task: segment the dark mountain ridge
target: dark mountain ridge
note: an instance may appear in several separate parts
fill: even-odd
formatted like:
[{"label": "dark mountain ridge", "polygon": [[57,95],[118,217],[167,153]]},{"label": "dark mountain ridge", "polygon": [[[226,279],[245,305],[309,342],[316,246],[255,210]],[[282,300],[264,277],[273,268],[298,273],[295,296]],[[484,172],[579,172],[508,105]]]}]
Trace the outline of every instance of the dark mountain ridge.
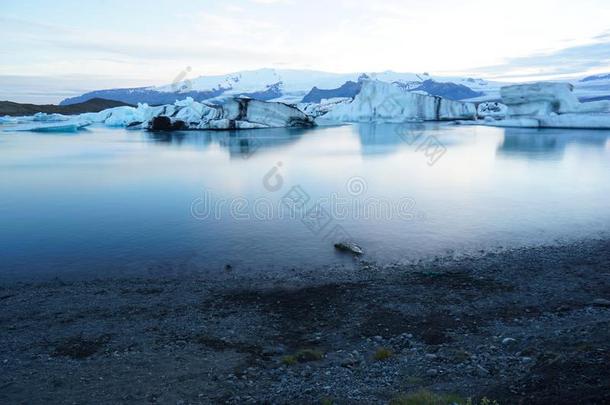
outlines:
[{"label": "dark mountain ridge", "polygon": [[79,114],[89,112],[98,112],[110,108],[125,106],[130,106],[130,104],[119,101],[109,100],[98,98],[94,98],[81,103],[66,105],[54,105],[50,104],[46,105],[26,104],[7,101],[0,101],[0,116],[8,115],[9,116],[15,116],[32,115],[40,112],[50,114],[57,113],[67,115]]}]

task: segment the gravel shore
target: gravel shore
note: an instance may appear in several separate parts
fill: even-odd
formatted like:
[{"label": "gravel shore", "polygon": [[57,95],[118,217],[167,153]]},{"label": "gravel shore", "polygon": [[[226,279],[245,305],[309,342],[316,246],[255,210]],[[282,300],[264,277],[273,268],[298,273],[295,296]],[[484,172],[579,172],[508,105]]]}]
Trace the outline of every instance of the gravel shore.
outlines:
[{"label": "gravel shore", "polygon": [[438,394],[448,393],[477,400],[486,397],[503,404],[602,404],[610,402],[610,240],[588,240],[573,243],[482,253],[478,257],[442,258],[406,266],[380,266],[360,260],[355,269],[329,268],[324,271],[294,270],[288,274],[248,275],[229,267],[219,275],[91,280],[87,281],[5,282],[0,285],[0,403],[152,403],[175,404],[243,403],[382,404],[423,389]]}]

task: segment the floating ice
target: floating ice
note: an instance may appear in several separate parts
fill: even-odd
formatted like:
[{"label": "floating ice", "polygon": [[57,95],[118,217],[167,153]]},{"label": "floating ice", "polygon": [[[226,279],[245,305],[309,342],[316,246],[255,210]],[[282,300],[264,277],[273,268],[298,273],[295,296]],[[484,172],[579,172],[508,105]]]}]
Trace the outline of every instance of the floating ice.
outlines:
[{"label": "floating ice", "polygon": [[168,105],[153,107],[140,103],[137,108],[131,107],[119,107],[105,110],[98,113],[81,114],[80,118],[110,126],[159,130],[208,129],[222,130],[233,129],[267,128],[286,127],[310,127],[314,125],[313,118],[292,106],[281,103],[261,101],[243,98],[230,99],[221,105],[213,105],[197,102],[191,98],[187,98]]},{"label": "floating ice", "polygon": [[561,128],[610,129],[610,101],[597,101],[581,103],[574,94],[572,85],[565,83],[554,83],[545,82],[538,83],[508,86],[501,88],[502,101],[507,107],[505,119],[497,120],[486,118],[485,125],[505,127]]},{"label": "floating ice", "polygon": [[0,116],[0,124],[14,124],[18,123],[18,119],[14,117],[10,116],[6,115],[8,116]]},{"label": "floating ice", "polygon": [[14,126],[4,130],[4,131],[33,132],[75,132],[80,130],[92,124],[90,121],[63,121],[61,122],[45,123],[41,123],[23,124]]},{"label": "floating ice", "polygon": [[296,106],[303,112],[314,117],[318,117],[323,115],[334,109],[337,105],[342,104],[350,103],[352,100],[352,98],[336,97],[337,98],[323,99],[318,103],[300,103]]},{"label": "floating ice", "polygon": [[474,104],[447,100],[440,97],[429,96],[406,91],[392,84],[375,80],[366,80],[363,84],[360,92],[351,103],[339,104],[327,113],[318,118],[318,122],[330,123],[335,122],[368,122],[372,121],[393,122],[402,122],[415,120],[434,121],[465,119],[474,119],[476,115],[476,108]]},{"label": "floating ice", "polygon": [[40,112],[35,114],[32,118],[32,121],[39,122],[56,122],[65,121],[69,119],[69,117],[61,114],[55,114],[57,113],[49,114]]}]

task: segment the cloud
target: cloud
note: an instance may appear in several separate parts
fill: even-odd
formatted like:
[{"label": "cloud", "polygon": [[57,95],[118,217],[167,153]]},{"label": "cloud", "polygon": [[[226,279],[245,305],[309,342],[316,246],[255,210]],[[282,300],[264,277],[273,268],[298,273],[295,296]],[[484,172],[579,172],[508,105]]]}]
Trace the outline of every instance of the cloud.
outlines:
[{"label": "cloud", "polygon": [[270,5],[277,4],[289,4],[292,2],[289,0],[249,0],[251,3],[260,4]]},{"label": "cloud", "polygon": [[607,31],[599,35],[594,37],[594,39],[599,40],[603,40],[610,39],[610,30]]},{"label": "cloud", "polygon": [[594,42],[570,47],[550,52],[541,52],[522,57],[510,58],[503,64],[474,69],[477,74],[485,75],[491,78],[528,78],[575,75],[602,68],[610,68],[610,33],[604,33],[593,38]]}]

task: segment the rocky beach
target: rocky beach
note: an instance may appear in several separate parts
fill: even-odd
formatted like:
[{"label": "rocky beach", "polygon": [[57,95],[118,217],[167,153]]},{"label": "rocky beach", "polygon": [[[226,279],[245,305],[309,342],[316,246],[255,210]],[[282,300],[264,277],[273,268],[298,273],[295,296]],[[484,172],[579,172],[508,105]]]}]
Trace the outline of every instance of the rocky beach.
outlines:
[{"label": "rocky beach", "polygon": [[218,403],[327,404],[402,404],[423,397],[443,403],[472,403],[527,404],[602,404],[610,402],[610,240],[598,239],[483,253],[475,256],[438,258],[410,265],[378,266],[359,258],[354,269],[341,267],[318,270],[297,269],[284,273],[245,274],[228,266],[222,273],[210,275],[177,274],[173,277],[119,278],[74,281],[58,279],[33,282],[3,282],[0,289],[2,344],[0,348],[0,401],[4,403],[155,403],[198,404]]}]

